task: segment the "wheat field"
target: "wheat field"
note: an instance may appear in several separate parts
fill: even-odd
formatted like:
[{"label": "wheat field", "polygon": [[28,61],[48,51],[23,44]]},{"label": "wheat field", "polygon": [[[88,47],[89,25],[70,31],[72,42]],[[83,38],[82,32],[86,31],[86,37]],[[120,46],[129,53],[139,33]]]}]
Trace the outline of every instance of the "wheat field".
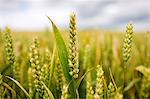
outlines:
[{"label": "wheat field", "polygon": [[67,30],[60,30],[55,24],[48,16],[48,18],[52,27],[44,31],[30,32],[19,32],[13,31],[8,27],[0,31],[0,99],[150,99],[150,33],[146,31],[142,33],[137,33],[134,27],[134,23],[127,23],[127,26],[120,32],[116,33],[108,31],[98,30],[77,30],[76,17],[74,13],[70,17],[70,22]]}]

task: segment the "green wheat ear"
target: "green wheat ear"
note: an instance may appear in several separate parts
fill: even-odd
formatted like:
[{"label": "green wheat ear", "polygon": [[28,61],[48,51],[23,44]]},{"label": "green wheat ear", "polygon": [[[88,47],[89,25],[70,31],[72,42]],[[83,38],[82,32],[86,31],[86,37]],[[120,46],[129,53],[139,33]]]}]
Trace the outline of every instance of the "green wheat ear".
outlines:
[{"label": "green wheat ear", "polygon": [[40,66],[40,62],[39,49],[39,43],[38,38],[35,38],[33,42],[33,43],[30,48],[30,52],[29,57],[30,55],[30,61],[32,69],[33,77],[35,86],[39,91],[39,86],[40,88],[39,83],[39,78],[40,72],[39,72],[41,68]]},{"label": "green wheat ear", "polygon": [[92,86],[90,82],[87,81],[86,92],[86,99],[94,99],[94,91]]},{"label": "green wheat ear", "polygon": [[61,90],[63,86],[64,78],[63,77],[63,73],[60,62],[59,63],[59,59],[56,60],[56,67],[55,68],[56,72],[55,70],[56,76],[56,82],[57,90],[61,91]]},{"label": "green wheat ear", "polygon": [[5,32],[5,48],[7,60],[7,62],[11,67],[13,75],[15,78],[15,79],[19,80],[20,76],[19,78],[20,74],[19,69],[19,65],[16,60],[15,57],[13,45],[13,40],[11,35],[11,31],[9,27],[6,27]]},{"label": "green wheat ear", "polygon": [[142,73],[143,75],[142,79],[141,80],[140,90],[139,93],[140,99],[148,99],[150,95],[150,83],[147,82],[150,82],[150,68],[148,68],[144,66],[139,66],[135,68],[137,69],[136,70]]},{"label": "green wheat ear", "polygon": [[131,53],[132,42],[133,36],[132,37],[133,31],[133,27],[131,23],[129,23],[126,27],[126,32],[123,43],[123,57],[122,55],[123,61],[123,68],[122,66],[123,70],[123,81],[122,79],[123,83],[123,84],[124,89],[126,85],[126,81],[127,77],[126,74],[127,70],[126,72],[127,68],[127,63],[130,57]]},{"label": "green wheat ear", "polygon": [[41,68],[40,60],[39,49],[39,42],[38,38],[35,38],[33,42],[33,43],[30,48],[30,52],[29,57],[30,55],[30,61],[32,69],[32,73],[34,81],[34,86],[35,84],[36,91],[42,94],[42,89],[40,80]]},{"label": "green wheat ear", "polygon": [[7,57],[7,61],[9,65],[13,66],[14,62],[15,62],[15,58],[13,46],[13,41],[12,37],[10,33],[11,31],[9,27],[6,27],[5,32],[5,49]]},{"label": "green wheat ear", "polygon": [[45,61],[41,69],[42,74],[41,72],[42,76],[43,74],[45,84],[48,85],[50,76],[50,72],[49,74],[50,70],[51,60],[50,50],[49,52],[48,47],[45,51]]},{"label": "green wheat ear", "polygon": [[64,84],[62,88],[62,92],[61,99],[69,99],[69,95],[68,88],[67,84]]},{"label": "green wheat ear", "polygon": [[[42,84],[42,82],[47,85],[48,85],[49,81],[49,76],[50,72],[49,74],[50,70],[50,53],[48,49],[46,49],[45,52],[45,62],[42,64],[40,73],[39,77],[40,75],[39,80],[40,78],[40,83]],[[41,84],[43,96],[43,99],[48,99],[48,94],[43,85],[42,86]]]},{"label": "green wheat ear", "polygon": [[114,95],[114,99],[123,99],[123,95],[118,92]]},{"label": "green wheat ear", "polygon": [[98,65],[97,68],[97,73],[96,84],[95,97],[94,95],[95,99],[103,99],[104,95],[104,72],[101,65]]},{"label": "green wheat ear", "polygon": [[115,92],[115,88],[113,84],[112,83],[111,81],[108,86],[108,91],[107,95],[108,93],[108,98],[111,99],[113,99]]},{"label": "green wheat ear", "polygon": [[75,14],[73,13],[70,17],[70,26],[69,33],[70,31],[69,36],[69,60],[68,58],[70,69],[70,75],[74,77],[72,78],[76,78],[74,79],[78,78],[79,68],[78,70],[79,65],[78,60],[78,54],[77,39],[76,24]]},{"label": "green wheat ear", "polygon": [[132,38],[133,31],[133,27],[131,23],[129,23],[126,27],[126,33],[124,38],[123,47],[123,62],[125,63],[129,60],[131,51],[132,44],[132,40],[133,36]]},{"label": "green wheat ear", "polygon": [[34,81],[34,83],[36,90],[39,94],[40,98],[43,97],[45,98],[49,96],[48,95],[42,83],[42,82],[45,83],[48,76],[47,73],[48,75],[48,66],[49,68],[48,64],[43,64],[45,65],[41,66],[42,65],[40,59],[39,45],[39,41],[38,38],[35,38],[32,45],[31,44],[30,51],[30,56],[29,54],[30,58],[30,61],[32,69],[32,73]]}]

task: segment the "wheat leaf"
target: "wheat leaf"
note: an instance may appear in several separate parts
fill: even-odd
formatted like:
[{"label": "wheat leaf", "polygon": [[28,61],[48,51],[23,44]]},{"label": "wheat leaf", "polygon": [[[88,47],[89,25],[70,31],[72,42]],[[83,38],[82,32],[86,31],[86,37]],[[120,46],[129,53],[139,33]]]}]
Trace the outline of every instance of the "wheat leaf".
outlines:
[{"label": "wheat leaf", "polygon": [[4,85],[7,89],[11,90],[12,94],[12,99],[15,99],[16,95],[15,89],[14,91],[8,84],[3,82],[2,85],[3,83],[3,87]]},{"label": "wheat leaf", "polygon": [[77,89],[78,89],[81,83],[88,73],[94,69],[95,68],[92,68],[88,70],[77,82]]},{"label": "wheat leaf", "polygon": [[136,70],[140,72],[145,76],[148,77],[150,74],[150,68],[145,67],[141,65],[141,66],[136,67]]},{"label": "wheat leaf", "polygon": [[4,76],[7,78],[11,80],[17,85],[18,85],[18,86],[25,94],[25,95],[29,97],[29,99],[31,99],[30,95],[28,93],[18,81],[8,76]]},{"label": "wheat leaf", "polygon": [[48,85],[51,85],[52,81],[51,83],[53,75],[55,66],[55,52],[56,50],[54,46],[53,53],[51,60],[51,65],[50,69],[51,67],[50,72],[50,84]]},{"label": "wheat leaf", "polygon": [[132,88],[135,84],[136,83],[140,81],[140,79],[135,79],[129,83],[129,85],[124,88],[123,92],[125,92]]},{"label": "wheat leaf", "polygon": [[42,83],[48,94],[50,98],[51,99],[55,99],[52,93],[44,83],[42,81]]},{"label": "wheat leaf", "polygon": [[50,21],[52,25],[55,38],[56,44],[56,50],[61,64],[63,71],[64,76],[67,82],[69,83],[71,81],[69,88],[70,93],[72,97],[72,98],[76,98],[76,83],[73,79],[72,81],[72,78],[69,73],[68,57],[68,51],[64,41],[59,31],[56,26],[50,18],[48,16],[48,18]]}]

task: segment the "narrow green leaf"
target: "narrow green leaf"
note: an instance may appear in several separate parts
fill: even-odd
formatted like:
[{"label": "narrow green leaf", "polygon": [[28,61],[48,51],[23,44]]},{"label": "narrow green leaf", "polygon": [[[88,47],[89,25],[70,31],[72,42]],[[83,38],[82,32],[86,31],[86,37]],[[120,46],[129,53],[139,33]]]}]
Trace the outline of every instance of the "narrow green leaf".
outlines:
[{"label": "narrow green leaf", "polygon": [[1,74],[3,74],[8,70],[10,69],[10,65],[5,65],[7,66],[1,66],[3,67],[0,71]]},{"label": "narrow green leaf", "polygon": [[51,85],[51,83],[54,71],[55,65],[55,52],[56,50],[54,46],[53,53],[51,60],[51,65],[50,69],[51,67],[50,72],[50,84],[48,85]]},{"label": "narrow green leaf", "polygon": [[3,82],[2,85],[4,86],[12,92],[12,99],[15,99],[16,95],[15,89],[14,91],[8,84]]},{"label": "narrow green leaf", "polygon": [[8,76],[4,76],[7,78],[11,80],[17,85],[19,86],[17,87],[21,87],[20,88],[25,94],[25,95],[29,97],[29,99],[31,99],[30,95],[28,93],[18,81]]},{"label": "narrow green leaf", "polygon": [[150,68],[145,67],[141,65],[141,66],[136,67],[136,70],[140,72],[145,76],[148,77],[150,74]]},{"label": "narrow green leaf", "polygon": [[109,67],[110,76],[114,86],[117,91],[117,86],[114,79],[111,69]]},{"label": "narrow green leaf", "polygon": [[76,91],[77,97],[77,99],[81,99],[79,97],[79,93],[77,89]]},{"label": "narrow green leaf", "polygon": [[48,94],[50,98],[51,99],[55,99],[52,93],[44,83],[42,81],[42,83]]},{"label": "narrow green leaf", "polygon": [[64,76],[67,82],[69,83],[71,81],[69,88],[70,93],[72,97],[72,98],[76,98],[76,82],[72,78],[69,73],[68,57],[68,51],[64,41],[59,31],[56,26],[50,18],[48,16],[48,18],[50,21],[52,25],[55,37],[56,44],[56,48],[59,59],[62,67]]},{"label": "narrow green leaf", "polygon": [[124,88],[123,92],[125,92],[132,88],[135,84],[136,83],[140,81],[140,79],[135,79],[131,81],[128,86]]},{"label": "narrow green leaf", "polygon": [[88,73],[94,69],[94,67],[90,69],[77,81],[77,88],[75,89],[78,89],[81,83]]}]

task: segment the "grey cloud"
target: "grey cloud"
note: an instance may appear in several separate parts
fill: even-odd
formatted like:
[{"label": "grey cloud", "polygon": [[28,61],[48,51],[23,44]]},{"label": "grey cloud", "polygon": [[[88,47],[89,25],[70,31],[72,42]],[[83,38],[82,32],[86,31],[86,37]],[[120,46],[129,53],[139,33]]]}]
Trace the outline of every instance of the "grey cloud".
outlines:
[{"label": "grey cloud", "polygon": [[85,18],[89,18],[94,17],[100,14],[102,10],[104,10],[107,5],[108,7],[108,5],[116,2],[111,0],[107,1],[108,0],[104,1],[98,1],[94,2],[90,1],[77,3],[77,6],[76,6],[79,16],[84,19]]},{"label": "grey cloud", "polygon": [[[39,23],[38,22],[44,13],[52,14],[56,20],[59,20],[60,24],[64,26],[68,25],[67,22],[61,21],[61,15],[64,19],[64,15],[68,15],[69,11],[75,11],[77,14],[78,21],[78,25],[82,27],[96,27],[111,28],[125,24],[129,22],[130,21],[132,21],[138,25],[137,27],[141,26],[141,30],[142,29],[146,27],[148,28],[150,21],[150,10],[149,3],[150,5],[150,0],[99,0],[0,0],[0,16],[1,20],[3,17],[3,24],[7,24],[4,22],[8,22],[12,21],[8,18],[8,16],[12,16],[16,19],[17,19],[18,15],[23,19],[27,18],[28,16],[28,21],[24,20],[26,24],[20,24],[20,22],[16,22],[19,20],[15,20],[14,21],[16,25],[16,26],[20,26],[25,27],[25,25],[27,25],[31,24],[31,23],[34,18],[34,21],[38,23],[36,24],[35,23],[35,27],[39,27],[45,25],[45,23],[41,21]],[[9,24],[14,24],[13,22]],[[36,16],[37,18],[34,17]]]},{"label": "grey cloud", "polygon": [[26,9],[28,9],[28,5],[29,6],[28,2],[21,0],[1,0],[0,3],[0,14],[13,14],[14,12],[23,11]]}]

